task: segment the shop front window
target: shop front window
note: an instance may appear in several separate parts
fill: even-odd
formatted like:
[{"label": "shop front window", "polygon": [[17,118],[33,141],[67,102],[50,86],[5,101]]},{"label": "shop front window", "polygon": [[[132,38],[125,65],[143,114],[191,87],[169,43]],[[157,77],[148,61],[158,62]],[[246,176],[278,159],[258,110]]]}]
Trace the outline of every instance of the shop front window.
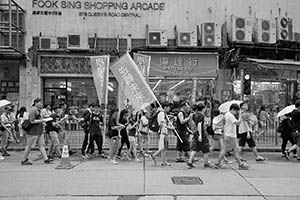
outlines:
[{"label": "shop front window", "polygon": [[[79,110],[88,106],[88,104],[93,103],[97,104],[99,103],[94,82],[92,78],[45,78],[44,81],[43,95],[45,104],[56,105],[60,103],[66,103],[70,107],[74,107],[79,109]],[[110,79],[109,81],[108,106],[110,109],[117,106],[117,83],[115,79]]]}]

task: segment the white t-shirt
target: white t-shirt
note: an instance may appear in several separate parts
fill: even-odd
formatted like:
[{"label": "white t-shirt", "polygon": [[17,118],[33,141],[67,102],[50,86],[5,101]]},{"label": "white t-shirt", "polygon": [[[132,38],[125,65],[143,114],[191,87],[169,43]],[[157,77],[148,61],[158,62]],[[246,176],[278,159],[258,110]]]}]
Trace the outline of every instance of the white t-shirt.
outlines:
[{"label": "white t-shirt", "polygon": [[237,128],[235,122],[239,121],[235,118],[235,117],[231,112],[227,112],[224,117],[225,119],[224,131],[224,135],[227,136],[235,138],[237,137],[236,130]]},{"label": "white t-shirt", "polygon": [[240,124],[239,127],[239,134],[247,132],[249,132],[250,128],[249,127],[248,120],[249,122],[249,114],[245,112],[241,112],[240,115],[241,115],[241,119],[242,119]]},{"label": "white t-shirt", "polygon": [[160,125],[164,124],[163,125],[161,128],[161,133],[167,134],[168,132],[167,133],[166,122],[165,113],[161,111],[160,111],[157,117],[158,117],[158,124]]}]

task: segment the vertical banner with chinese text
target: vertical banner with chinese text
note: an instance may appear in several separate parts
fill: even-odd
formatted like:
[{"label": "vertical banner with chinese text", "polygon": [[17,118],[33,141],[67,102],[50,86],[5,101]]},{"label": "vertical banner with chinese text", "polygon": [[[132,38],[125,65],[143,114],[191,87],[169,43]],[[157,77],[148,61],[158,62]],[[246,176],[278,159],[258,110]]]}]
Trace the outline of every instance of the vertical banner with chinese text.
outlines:
[{"label": "vertical banner with chinese text", "polygon": [[108,92],[108,88],[107,90],[108,85],[108,81],[109,75],[108,77],[109,69],[109,55],[104,55],[106,56],[91,56],[90,59],[91,59],[92,73],[95,85],[98,98],[100,106],[102,104],[107,104]]},{"label": "vertical banner with chinese text", "polygon": [[118,81],[120,86],[124,93],[131,103],[136,110],[140,110],[146,107],[156,100],[156,98],[154,94],[140,71],[135,63],[128,53],[124,55],[110,67],[110,69]]},{"label": "vertical banner with chinese text", "polygon": [[142,74],[145,78],[147,80],[148,80],[150,65],[151,60],[151,56],[146,55],[137,53],[134,53],[133,56],[135,62],[138,68]]}]

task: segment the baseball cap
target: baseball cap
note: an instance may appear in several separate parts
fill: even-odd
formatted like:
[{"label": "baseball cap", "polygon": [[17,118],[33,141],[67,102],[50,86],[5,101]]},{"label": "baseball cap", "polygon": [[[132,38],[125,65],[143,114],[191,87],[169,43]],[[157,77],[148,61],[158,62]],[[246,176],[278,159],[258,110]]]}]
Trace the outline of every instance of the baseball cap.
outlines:
[{"label": "baseball cap", "polygon": [[42,101],[42,99],[41,98],[38,98],[34,99],[32,106],[35,106],[35,104]]}]

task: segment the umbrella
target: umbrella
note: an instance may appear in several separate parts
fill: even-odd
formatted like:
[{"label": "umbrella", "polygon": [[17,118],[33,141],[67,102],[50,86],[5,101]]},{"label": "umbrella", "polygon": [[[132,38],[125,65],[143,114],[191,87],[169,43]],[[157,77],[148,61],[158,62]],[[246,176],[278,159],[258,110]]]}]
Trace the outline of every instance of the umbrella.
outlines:
[{"label": "umbrella", "polygon": [[229,109],[232,104],[236,104],[240,105],[243,101],[239,100],[230,100],[232,101],[228,101],[224,103],[219,106],[219,110],[221,113],[225,113],[229,111]]},{"label": "umbrella", "polygon": [[288,106],[284,108],[277,114],[277,118],[278,118],[285,115],[290,113],[295,109],[295,105],[292,105]]},{"label": "umbrella", "polygon": [[1,107],[11,104],[11,102],[7,100],[0,100],[0,107]]}]

